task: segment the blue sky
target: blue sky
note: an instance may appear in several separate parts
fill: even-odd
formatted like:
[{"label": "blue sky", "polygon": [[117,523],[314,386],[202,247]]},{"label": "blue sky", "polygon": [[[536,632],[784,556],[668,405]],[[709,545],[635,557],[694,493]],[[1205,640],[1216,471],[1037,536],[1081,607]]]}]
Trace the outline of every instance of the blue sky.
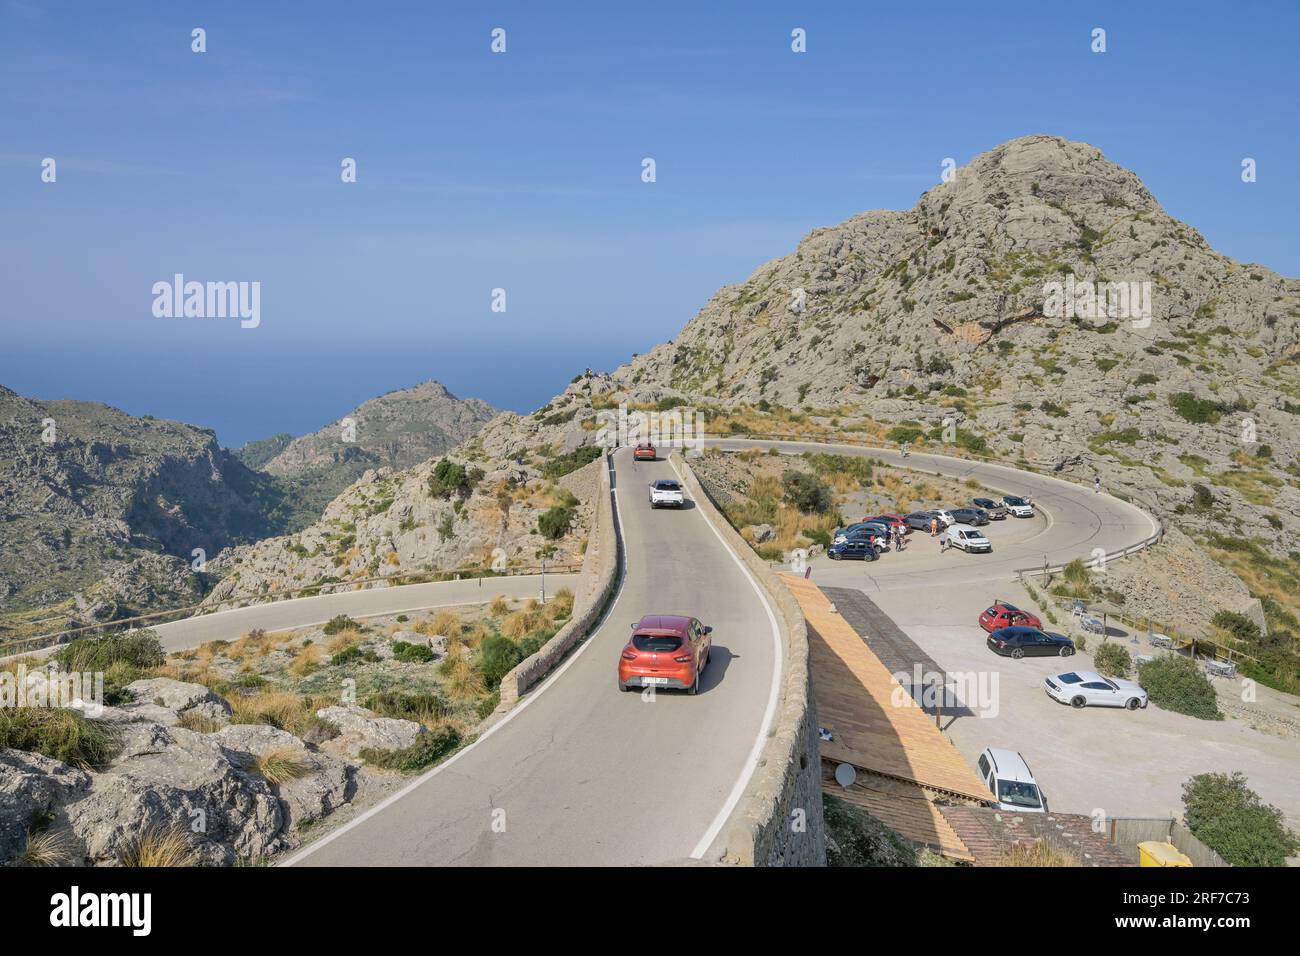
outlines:
[{"label": "blue sky", "polygon": [[[873,208],[908,208],[937,181],[945,156],[961,162],[1008,139],[1041,131],[1090,142],[1140,175],[1162,204],[1229,256],[1300,275],[1297,232],[1295,4],[1185,3],[910,5],[851,3],[449,3],[0,3],[0,383],[37,398],[81,398],[212,427],[227,446],[278,431],[312,431],[370,396],[428,378],[521,412],[542,404],[584,366],[609,368],[675,333],[719,287],[790,251],[807,231]],[[150,287],[178,272],[199,280],[260,281],[262,325],[242,330],[236,320],[155,319]],[[340,183],[341,158],[357,159],[358,183]],[[790,30],[806,28],[808,53],[791,53]],[[207,29],[207,53],[190,52],[192,28]],[[492,28],[506,29],[507,53],[489,52]],[[1107,29],[1107,53],[1090,52],[1090,31]],[[1256,158],[1258,182],[1241,183],[1240,161]],[[42,158],[57,159],[57,183],[41,183]],[[507,313],[489,310],[494,287],[507,289]],[[656,159],[657,183],[641,182],[641,160]]]}]

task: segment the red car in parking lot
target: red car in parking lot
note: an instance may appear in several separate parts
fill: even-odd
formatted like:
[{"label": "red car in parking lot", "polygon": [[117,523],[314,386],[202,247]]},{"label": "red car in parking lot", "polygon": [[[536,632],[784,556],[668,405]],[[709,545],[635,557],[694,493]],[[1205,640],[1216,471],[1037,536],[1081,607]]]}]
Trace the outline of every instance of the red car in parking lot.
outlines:
[{"label": "red car in parking lot", "polygon": [[1004,627],[1019,626],[1041,629],[1042,623],[1038,617],[1007,603],[995,600],[996,601],[979,616],[979,624],[985,631],[990,633]]},{"label": "red car in parking lot", "polygon": [[629,691],[636,687],[649,687],[681,689],[692,695],[698,693],[701,674],[709,662],[712,629],[694,618],[686,616],[651,614],[632,625],[633,634],[621,652],[618,668],[618,686],[621,691]]},{"label": "red car in parking lot", "polygon": [[657,460],[657,452],[654,446],[649,443],[641,443],[635,446],[634,453],[634,459],[638,461],[653,461]]},{"label": "red car in parking lot", "polygon": [[906,534],[911,533],[911,529],[907,524],[903,517],[891,514],[883,514],[877,516],[866,518],[865,521],[880,522],[887,524],[893,530],[901,529]]}]

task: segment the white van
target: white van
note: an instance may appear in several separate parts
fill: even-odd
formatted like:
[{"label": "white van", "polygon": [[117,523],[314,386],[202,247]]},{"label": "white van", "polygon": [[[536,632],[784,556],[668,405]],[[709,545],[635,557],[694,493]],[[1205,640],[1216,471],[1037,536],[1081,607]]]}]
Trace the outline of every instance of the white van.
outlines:
[{"label": "white van", "polygon": [[947,539],[950,546],[958,548],[968,552],[991,552],[992,548],[991,541],[978,529],[972,526],[958,523],[952,525],[943,532]]},{"label": "white van", "polygon": [[1040,790],[1025,760],[1018,752],[997,748],[987,748],[980,756],[977,763],[978,772],[992,794],[999,810],[1020,812],[1047,812],[1047,799]]}]

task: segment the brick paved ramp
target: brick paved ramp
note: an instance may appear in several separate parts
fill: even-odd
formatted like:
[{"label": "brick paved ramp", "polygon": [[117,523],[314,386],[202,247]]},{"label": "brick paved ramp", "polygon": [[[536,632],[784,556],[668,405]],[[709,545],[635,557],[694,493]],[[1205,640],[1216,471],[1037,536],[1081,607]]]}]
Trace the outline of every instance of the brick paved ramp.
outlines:
[{"label": "brick paved ramp", "polygon": [[1007,853],[1018,843],[1033,843],[1041,840],[1078,858],[1083,866],[1106,867],[1133,866],[1118,847],[1110,843],[1105,833],[1093,832],[1091,817],[1081,814],[1005,812],[989,808],[949,806],[941,808],[941,813],[974,857],[976,866],[999,866]]},{"label": "brick paved ramp", "polygon": [[921,785],[941,796],[986,803],[989,792],[949,740],[945,737],[860,636],[832,606],[831,602],[812,581],[792,575],[781,575],[800,605],[808,624],[811,673],[815,689],[819,724],[833,732],[834,740],[821,742],[822,757],[851,764],[859,769]]}]

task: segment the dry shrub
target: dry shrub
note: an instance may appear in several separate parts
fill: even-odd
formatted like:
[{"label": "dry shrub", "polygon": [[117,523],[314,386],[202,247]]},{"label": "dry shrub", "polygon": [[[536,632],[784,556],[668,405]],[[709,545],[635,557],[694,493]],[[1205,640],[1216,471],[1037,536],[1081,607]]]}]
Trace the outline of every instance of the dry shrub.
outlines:
[{"label": "dry shrub", "polygon": [[320,646],[314,643],[306,645],[299,649],[294,658],[289,664],[287,669],[290,674],[299,677],[306,677],[321,667],[324,652]]},{"label": "dry shrub", "polygon": [[1077,857],[1070,853],[1052,846],[1042,839],[1030,844],[1020,843],[1016,844],[1003,856],[1000,865],[1008,867],[1078,867],[1082,865]]},{"label": "dry shrub", "polygon": [[457,700],[475,700],[486,694],[486,686],[481,674],[471,661],[467,650],[458,642],[449,642],[446,657],[440,666],[439,671],[444,680],[444,685],[449,696]]},{"label": "dry shrub", "polygon": [[197,733],[213,733],[222,728],[223,722],[216,719],[199,713],[194,710],[190,710],[180,713],[178,722],[179,726]]},{"label": "dry shrub", "polygon": [[18,866],[39,867],[53,867],[67,865],[73,863],[73,843],[69,830],[28,830],[26,834],[25,848],[15,861]]},{"label": "dry shrub", "polygon": [[305,752],[293,747],[276,747],[257,756],[255,762],[256,771],[271,785],[280,785],[301,778],[311,772],[313,765]]},{"label": "dry shrub", "polygon": [[119,855],[120,864],[127,867],[180,867],[196,865],[194,851],[187,835],[179,829],[154,827],[145,830],[124,846]]},{"label": "dry shrub", "polygon": [[304,718],[304,710],[307,700],[287,691],[279,690],[270,690],[247,696],[234,696],[230,701],[233,711],[231,722],[237,724],[263,724],[290,731]]},{"label": "dry shrub", "polygon": [[510,605],[504,595],[499,595],[494,597],[488,606],[488,612],[492,617],[497,618],[503,617],[510,613]]},{"label": "dry shrub", "polygon": [[337,654],[357,644],[361,641],[361,636],[358,630],[354,629],[347,629],[339,632],[331,638],[328,645],[328,649],[331,654]]},{"label": "dry shrub", "polygon": [[436,614],[430,621],[430,626],[434,635],[456,636],[461,633],[462,626],[460,617],[456,612],[445,610]]}]

